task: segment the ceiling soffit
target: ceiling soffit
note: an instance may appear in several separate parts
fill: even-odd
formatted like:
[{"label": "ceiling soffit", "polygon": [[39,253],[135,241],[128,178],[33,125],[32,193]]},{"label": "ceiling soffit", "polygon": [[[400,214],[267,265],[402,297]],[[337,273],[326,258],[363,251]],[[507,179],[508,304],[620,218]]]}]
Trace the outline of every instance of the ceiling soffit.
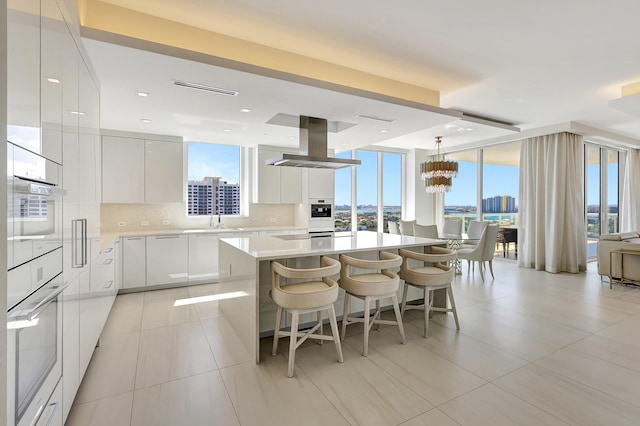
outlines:
[{"label": "ceiling soffit", "polygon": [[351,94],[427,110],[433,108],[434,112],[439,112],[440,95],[438,91],[406,83],[266,46],[149,15],[96,0],[85,0],[80,7],[82,36],[135,48],[151,49],[156,52],[268,76]]}]

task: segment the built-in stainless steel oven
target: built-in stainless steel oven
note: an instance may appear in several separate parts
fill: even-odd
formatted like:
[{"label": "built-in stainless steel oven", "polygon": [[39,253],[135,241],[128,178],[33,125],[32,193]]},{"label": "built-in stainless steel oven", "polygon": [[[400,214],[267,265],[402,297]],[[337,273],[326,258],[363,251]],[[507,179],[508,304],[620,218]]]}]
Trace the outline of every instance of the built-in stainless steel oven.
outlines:
[{"label": "built-in stainless steel oven", "polygon": [[65,287],[61,272],[50,280],[39,289],[7,312],[7,332],[8,336],[7,347],[7,425],[14,426],[49,424],[49,419],[53,419],[61,409],[59,401],[50,399],[62,375],[62,320],[61,295]]},{"label": "built-in stainless steel oven", "polygon": [[7,178],[8,229],[7,256],[9,270],[62,247],[62,206],[61,199],[62,191],[60,187],[61,177],[61,169],[60,165],[39,155],[7,142],[8,173]]},{"label": "built-in stainless steel oven", "polygon": [[309,199],[309,233],[312,234],[318,232],[326,233],[335,231],[334,212],[334,199]]}]

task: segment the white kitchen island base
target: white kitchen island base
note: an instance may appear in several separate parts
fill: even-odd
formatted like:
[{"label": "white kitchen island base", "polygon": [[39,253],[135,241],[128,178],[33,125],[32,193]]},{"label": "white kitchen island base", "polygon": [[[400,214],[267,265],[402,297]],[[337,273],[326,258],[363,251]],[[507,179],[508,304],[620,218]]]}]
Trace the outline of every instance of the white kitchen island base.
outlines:
[{"label": "white kitchen island base", "polygon": [[[219,259],[219,307],[223,311],[231,326],[249,353],[255,354],[256,363],[260,361],[260,335],[274,331],[276,306],[269,297],[269,291],[271,287],[270,262],[275,259],[289,267],[298,268],[319,267],[319,256],[325,255],[336,258],[342,253],[365,259],[377,259],[377,252],[381,250],[396,252],[400,248],[411,249],[422,252],[429,252],[431,246],[446,246],[446,241],[364,231],[337,233],[334,237],[287,239],[265,236],[223,238],[220,242]],[[342,315],[342,301],[345,293],[341,291],[339,299],[335,304],[337,317]],[[353,301],[351,312],[363,311],[362,301]],[[313,321],[316,314],[309,314],[308,319],[303,316],[299,319],[301,324]],[[409,294],[408,300],[420,299],[423,295],[416,291]]]}]

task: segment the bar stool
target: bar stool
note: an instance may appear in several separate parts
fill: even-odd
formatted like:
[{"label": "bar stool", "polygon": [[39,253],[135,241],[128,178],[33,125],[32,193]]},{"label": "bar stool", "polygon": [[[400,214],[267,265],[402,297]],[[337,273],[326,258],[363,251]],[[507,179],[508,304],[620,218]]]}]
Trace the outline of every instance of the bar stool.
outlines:
[{"label": "bar stool", "polygon": [[[449,312],[453,312],[457,330],[460,330],[451,284],[454,278],[454,269],[444,264],[444,262],[451,262],[455,260],[457,256],[455,251],[439,247],[432,247],[432,253],[421,253],[400,249],[399,253],[403,260],[399,276],[405,281],[403,292],[402,309],[402,315],[406,310],[415,309],[419,309],[424,310],[424,337],[427,337],[428,329],[429,315],[430,311]],[[422,289],[424,297],[424,304],[418,306],[406,305],[408,289],[410,285]],[[446,289],[451,306],[451,308],[446,308],[433,307],[433,290]],[[422,262],[432,264],[411,268],[408,267],[409,259],[413,259]]]},{"label": "bar stool", "polygon": [[[340,263],[336,260],[322,255],[320,259],[320,268],[296,269],[287,267],[276,261],[271,261],[272,283],[270,296],[277,305],[276,321],[273,340],[272,355],[277,355],[278,339],[282,336],[290,336],[288,367],[288,377],[293,377],[294,367],[295,350],[308,339],[318,339],[321,345],[324,340],[333,340],[334,342],[339,362],[343,362],[343,358],[335,313],[333,304],[337,299],[339,292],[339,286],[330,276],[337,274],[341,268]],[[299,315],[317,311],[317,323],[310,329],[304,332],[298,332]],[[291,331],[284,331],[280,330],[283,309],[287,310],[292,314]],[[333,336],[323,336],[322,315],[322,310],[327,310]],[[280,277],[295,279],[313,280],[304,282],[282,285]],[[320,334],[313,334],[318,330]]]},{"label": "bar stool", "polygon": [[[340,260],[342,267],[339,285],[345,290],[344,306],[342,324],[342,337],[344,341],[347,325],[360,322],[364,323],[364,335],[363,356],[368,356],[368,348],[369,332],[373,324],[389,324],[398,325],[403,345],[406,341],[398,302],[397,293],[399,286],[399,276],[388,269],[400,266],[403,258],[395,254],[379,251],[379,260],[366,260],[354,258],[346,255],[340,255]],[[391,298],[397,321],[380,320],[380,299]],[[364,301],[364,314],[363,318],[349,316],[351,295]],[[372,270],[377,272],[354,275],[350,275],[349,267]],[[376,309],[374,314],[370,316],[370,301],[376,301]]]}]

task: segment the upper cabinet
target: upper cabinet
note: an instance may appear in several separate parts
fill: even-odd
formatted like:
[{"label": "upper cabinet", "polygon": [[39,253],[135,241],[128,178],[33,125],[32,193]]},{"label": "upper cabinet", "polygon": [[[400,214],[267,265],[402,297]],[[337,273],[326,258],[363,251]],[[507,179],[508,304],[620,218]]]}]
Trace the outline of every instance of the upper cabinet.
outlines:
[{"label": "upper cabinet", "polygon": [[296,204],[302,202],[302,171],[300,168],[271,166],[266,165],[265,161],[280,154],[282,151],[258,148],[256,158],[256,163],[254,169],[256,174],[254,182],[253,203],[285,203]]},{"label": "upper cabinet", "polygon": [[335,172],[333,169],[307,169],[308,173],[308,198],[316,198],[321,199],[328,198],[333,199],[335,187],[334,188]]},{"label": "upper cabinet", "polygon": [[181,141],[170,141],[154,140],[131,137],[113,136],[103,135],[102,140],[102,203],[183,202],[185,185],[183,179],[183,145]]}]

